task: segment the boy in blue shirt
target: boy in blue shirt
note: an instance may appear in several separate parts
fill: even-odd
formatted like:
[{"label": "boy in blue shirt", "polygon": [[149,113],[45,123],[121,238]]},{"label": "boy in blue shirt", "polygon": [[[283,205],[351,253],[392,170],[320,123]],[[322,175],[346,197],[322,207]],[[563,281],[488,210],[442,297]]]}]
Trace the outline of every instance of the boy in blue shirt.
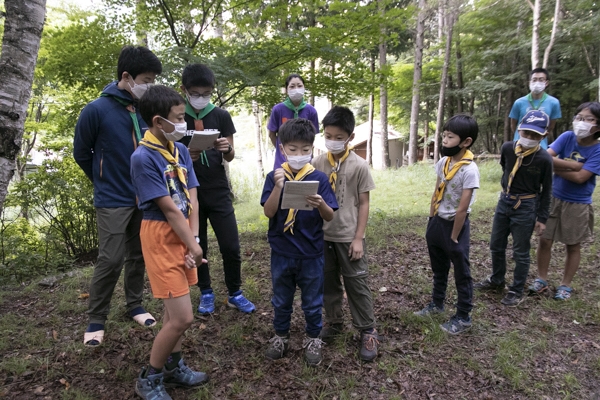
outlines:
[{"label": "boy in blue shirt", "polygon": [[[310,163],[316,130],[308,119],[298,118],[285,122],[279,131],[280,149],[287,159],[280,168],[270,172],[266,178],[261,198],[265,214],[269,219],[268,239],[271,249],[271,269],[273,292],[272,302],[274,309],[274,317],[273,321],[275,333],[265,354],[267,358],[274,360],[282,358],[289,349],[289,333],[294,296],[296,285],[301,289],[302,306],[306,322],[306,338],[303,344],[307,364],[313,366],[320,364],[322,358],[320,334],[322,327],[323,287],[324,275],[323,220],[331,221],[338,206],[327,176],[313,167]],[[317,194],[306,196],[306,203],[314,208],[310,210],[281,209],[281,200],[285,181],[319,181]]]},{"label": "boy in blue shirt", "polygon": [[368,265],[365,248],[365,232],[368,219],[370,193],[375,187],[370,171],[368,163],[353,151],[349,144],[354,137],[355,118],[351,110],[345,107],[336,106],[329,111],[322,121],[325,141],[328,153],[319,156],[311,162],[319,170],[329,175],[329,180],[335,193],[339,208],[335,213],[333,220],[324,224],[325,240],[325,264],[324,303],[328,326],[321,332],[321,338],[328,343],[343,330],[343,314],[342,309],[344,289],[346,293],[354,327],[358,329],[361,335],[361,346],[359,352],[359,358],[364,361],[373,361],[377,355],[378,339],[371,292],[368,283]]},{"label": "boy in blue shirt", "polygon": [[172,399],[165,391],[165,386],[193,387],[207,382],[208,378],[205,373],[192,371],[183,361],[181,355],[181,345],[184,333],[193,324],[193,314],[189,286],[197,283],[196,267],[205,262],[198,238],[198,211],[197,190],[198,184],[189,152],[183,144],[174,143],[186,134],[185,100],[173,90],[164,86],[152,86],[141,99],[139,105],[142,117],[149,127],[138,147],[131,157],[131,173],[133,185],[138,199],[138,206],[143,212],[140,234],[142,250],[153,295],[163,300],[164,308],[163,324],[153,343],[148,367],[142,370],[136,382],[135,392],[144,399],[153,400]]},{"label": "boy in blue shirt", "polygon": [[470,241],[470,225],[468,217],[475,198],[475,191],[479,186],[479,172],[472,153],[469,149],[478,137],[478,125],[474,118],[460,114],[449,119],[443,127],[442,153],[444,156],[435,166],[437,178],[436,187],[432,197],[428,224],[426,232],[426,238],[433,274],[432,302],[423,309],[414,314],[421,316],[443,312],[450,264],[454,265],[454,273],[457,292],[457,312],[448,322],[441,325],[441,329],[450,334],[457,335],[471,328],[471,319],[469,315],[472,309],[473,287],[469,261]]}]

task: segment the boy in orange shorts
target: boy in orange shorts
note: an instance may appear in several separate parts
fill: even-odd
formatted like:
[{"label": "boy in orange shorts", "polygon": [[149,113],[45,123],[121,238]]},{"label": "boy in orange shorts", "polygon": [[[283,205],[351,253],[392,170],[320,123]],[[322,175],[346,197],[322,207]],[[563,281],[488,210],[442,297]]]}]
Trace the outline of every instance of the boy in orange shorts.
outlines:
[{"label": "boy in orange shorts", "polygon": [[146,268],[154,297],[163,299],[164,305],[163,325],[153,343],[148,367],[143,369],[136,383],[135,392],[144,399],[160,400],[172,398],[165,392],[165,387],[175,386],[190,387],[208,382],[208,376],[202,372],[195,372],[185,365],[181,357],[181,344],[184,332],[192,325],[193,315],[189,286],[197,283],[196,267],[205,261],[198,237],[198,206],[196,189],[198,185],[189,152],[185,146],[175,142],[183,137],[186,131],[185,114],[185,101],[177,92],[164,86],[151,86],[140,100],[139,109],[142,117],[149,127],[140,145],[131,156],[131,176],[140,209],[144,212],[140,235]]}]

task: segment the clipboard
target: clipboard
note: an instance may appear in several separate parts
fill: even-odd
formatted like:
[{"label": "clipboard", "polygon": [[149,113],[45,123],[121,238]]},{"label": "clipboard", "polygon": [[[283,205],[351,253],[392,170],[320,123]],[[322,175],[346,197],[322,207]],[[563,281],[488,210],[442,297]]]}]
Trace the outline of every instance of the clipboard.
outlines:
[{"label": "clipboard", "polygon": [[306,202],[306,196],[318,194],[317,193],[319,185],[319,181],[286,181],[284,185],[281,205],[281,209],[289,209],[291,208],[301,210],[311,210],[314,208]]},{"label": "clipboard", "polygon": [[189,143],[187,147],[191,150],[198,150],[202,151],[211,149],[214,147],[214,143],[218,138],[220,134],[220,130],[210,129],[200,131],[188,131],[188,134],[191,138]]}]

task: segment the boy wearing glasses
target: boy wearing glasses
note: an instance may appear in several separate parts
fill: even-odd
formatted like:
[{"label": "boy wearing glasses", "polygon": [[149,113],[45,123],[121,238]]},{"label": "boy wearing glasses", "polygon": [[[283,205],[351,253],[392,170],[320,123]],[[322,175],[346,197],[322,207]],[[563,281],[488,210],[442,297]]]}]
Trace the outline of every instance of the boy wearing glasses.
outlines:
[{"label": "boy wearing glasses", "polygon": [[529,111],[536,110],[542,111],[549,116],[550,120],[547,137],[542,140],[540,144],[543,149],[548,149],[548,136],[552,139],[552,134],[557,119],[562,117],[559,100],[545,92],[549,84],[549,74],[547,70],[543,68],[536,68],[531,71],[530,76],[529,87],[531,92],[525,96],[516,100],[509,115],[511,125],[511,129],[514,133],[514,141],[517,142],[520,136],[516,126],[521,123],[523,118]]},{"label": "boy wearing glasses", "polygon": [[[209,219],[216,237],[222,257],[225,282],[229,294],[227,305],[244,313],[252,313],[255,309],[255,305],[245,298],[241,289],[241,260],[238,230],[223,160],[231,162],[235,155],[233,135],[236,131],[231,116],[227,111],[216,106],[210,102],[216,82],[213,71],[204,64],[189,64],[183,69],[181,90],[186,100],[185,115],[188,130],[202,131],[206,129],[215,129],[220,131],[220,136],[214,143],[214,148],[205,151],[189,150],[193,162],[194,170],[201,188],[197,191],[199,207],[199,235],[196,239],[204,251],[205,258],[208,259],[208,250],[207,232]],[[198,286],[201,291],[198,312],[203,315],[212,314],[215,310],[215,298],[211,284],[208,263],[198,266]],[[186,136],[180,141],[186,145],[189,143],[190,137]]]}]

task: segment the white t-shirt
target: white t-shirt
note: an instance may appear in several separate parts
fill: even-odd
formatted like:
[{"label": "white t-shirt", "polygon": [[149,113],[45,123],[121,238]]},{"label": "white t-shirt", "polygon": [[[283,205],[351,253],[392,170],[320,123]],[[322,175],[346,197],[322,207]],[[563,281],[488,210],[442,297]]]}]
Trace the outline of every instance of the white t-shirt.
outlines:
[{"label": "white t-shirt", "polygon": [[[443,198],[438,209],[438,216],[444,219],[452,221],[454,219],[464,189],[476,189],[479,188],[479,171],[475,161],[467,165],[463,165],[450,181],[446,182]],[[436,174],[442,181],[444,178],[444,166],[448,157],[443,157],[435,166]],[[474,190],[471,199],[467,213],[471,213],[471,206],[475,200],[475,190]]]}]

